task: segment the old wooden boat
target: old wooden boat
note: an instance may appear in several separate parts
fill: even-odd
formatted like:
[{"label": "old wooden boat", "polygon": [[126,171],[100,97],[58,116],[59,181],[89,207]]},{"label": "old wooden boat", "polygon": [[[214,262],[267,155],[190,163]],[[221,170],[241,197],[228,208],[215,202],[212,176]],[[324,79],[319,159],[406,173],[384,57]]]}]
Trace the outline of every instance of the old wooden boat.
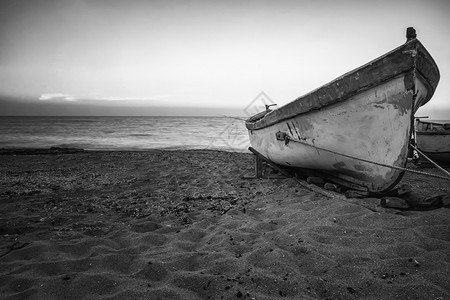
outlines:
[{"label": "old wooden boat", "polygon": [[380,57],[275,110],[268,109],[249,118],[246,123],[252,148],[276,164],[308,170],[313,170],[329,180],[356,189],[378,193],[392,189],[402,178],[407,161],[408,150],[416,110],[431,99],[440,78],[438,67],[429,53],[416,37],[415,29],[410,27],[407,31],[407,39],[405,43]]},{"label": "old wooden boat", "polygon": [[[434,161],[439,163],[450,164],[450,121],[426,120],[416,119],[415,124],[415,140],[416,146],[421,152]],[[426,161],[426,159],[419,153],[421,159]]]}]

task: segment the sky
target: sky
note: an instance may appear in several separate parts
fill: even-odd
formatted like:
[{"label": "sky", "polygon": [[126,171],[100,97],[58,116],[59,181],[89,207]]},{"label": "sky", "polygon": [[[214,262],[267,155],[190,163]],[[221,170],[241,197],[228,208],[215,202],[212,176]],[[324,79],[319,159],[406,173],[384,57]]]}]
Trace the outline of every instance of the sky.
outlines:
[{"label": "sky", "polygon": [[262,95],[281,106],[374,59],[404,43],[406,28],[411,26],[416,29],[418,38],[433,56],[440,70],[441,80],[431,101],[418,112],[437,118],[450,120],[450,90],[450,0],[379,0],[375,1],[353,0],[266,1],[132,0],[1,0],[0,5],[0,115],[16,114],[83,115],[113,114],[118,115],[215,115],[222,114],[245,115],[249,107]]}]

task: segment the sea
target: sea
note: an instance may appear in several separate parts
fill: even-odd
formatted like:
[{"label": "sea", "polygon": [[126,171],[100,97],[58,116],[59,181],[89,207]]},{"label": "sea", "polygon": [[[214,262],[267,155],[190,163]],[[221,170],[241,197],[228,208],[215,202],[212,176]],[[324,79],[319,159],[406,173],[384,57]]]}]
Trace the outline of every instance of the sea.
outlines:
[{"label": "sea", "polygon": [[52,116],[40,117],[9,117],[2,116],[0,120],[0,148],[8,149],[15,148],[48,148],[52,147],[77,148],[88,150],[134,150],[167,149],[171,150],[204,149],[218,150],[236,152],[246,152],[249,146],[249,140],[244,118],[224,117],[168,117],[164,116],[126,117],[116,117],[108,116],[94,117],[90,116],[70,117],[66,116],[62,117]]}]

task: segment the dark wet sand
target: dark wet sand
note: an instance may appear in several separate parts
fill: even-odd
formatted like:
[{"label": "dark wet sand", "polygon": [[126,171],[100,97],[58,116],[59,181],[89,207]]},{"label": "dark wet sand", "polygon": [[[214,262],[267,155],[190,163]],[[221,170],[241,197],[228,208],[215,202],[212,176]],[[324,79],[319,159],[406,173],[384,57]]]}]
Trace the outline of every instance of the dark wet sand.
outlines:
[{"label": "dark wet sand", "polygon": [[[249,154],[208,151],[88,152],[25,152],[0,155],[0,299],[343,299],[450,299],[450,212],[447,197],[442,207],[425,211],[403,210],[379,207],[380,199],[331,199],[304,188],[289,178],[246,180],[241,177],[253,172],[253,157]],[[402,182],[410,185],[418,196],[450,195],[449,182],[408,173]],[[436,169],[420,169],[427,172],[438,174]]]}]

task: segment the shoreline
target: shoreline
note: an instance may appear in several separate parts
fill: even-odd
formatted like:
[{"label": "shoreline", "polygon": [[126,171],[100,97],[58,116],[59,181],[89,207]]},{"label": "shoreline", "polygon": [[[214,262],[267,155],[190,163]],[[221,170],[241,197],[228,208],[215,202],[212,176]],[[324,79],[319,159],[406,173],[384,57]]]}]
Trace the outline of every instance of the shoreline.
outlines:
[{"label": "shoreline", "polygon": [[[148,151],[84,151],[80,152],[24,155],[0,155],[0,211],[0,297],[7,299],[32,298],[58,299],[63,298],[115,299],[132,298],[177,299],[384,299],[402,298],[419,299],[450,299],[450,217],[447,206],[425,211],[401,210],[380,207],[378,198],[351,199],[347,201],[325,197],[304,188],[292,180],[273,173],[274,179],[244,180],[242,176],[254,173],[252,154],[211,150],[155,150]],[[448,184],[406,173],[401,182],[409,184],[417,195],[450,194]]]},{"label": "shoreline", "polygon": [[10,155],[19,154],[23,155],[36,154],[69,154],[85,152],[143,152],[166,151],[216,151],[221,152],[234,153],[251,154],[251,151],[236,151],[230,148],[229,149],[207,148],[182,148],[177,147],[155,148],[116,148],[118,149],[110,148],[88,148],[66,147],[52,146],[50,147],[22,147],[0,148],[0,155]]}]

